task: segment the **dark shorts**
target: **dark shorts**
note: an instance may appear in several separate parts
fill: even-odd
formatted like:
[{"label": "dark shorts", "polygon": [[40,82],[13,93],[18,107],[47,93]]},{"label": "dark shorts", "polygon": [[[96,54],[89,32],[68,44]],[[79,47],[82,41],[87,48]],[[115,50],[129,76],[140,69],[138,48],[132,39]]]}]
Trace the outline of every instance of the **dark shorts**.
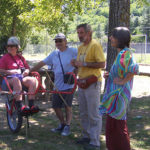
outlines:
[{"label": "dark shorts", "polygon": [[[59,108],[66,107],[66,105],[63,101],[61,97],[60,98],[59,94],[53,94],[52,97],[52,107],[55,108]],[[63,98],[67,104],[67,106],[71,107],[72,106],[73,94],[61,94]],[[69,90],[64,90],[65,92],[70,91],[72,91],[72,89],[67,89]]]},{"label": "dark shorts", "polygon": [[[5,78],[10,79],[16,77],[17,77],[21,82],[23,78],[22,74],[12,74],[14,75],[9,75]],[[2,81],[2,90],[7,91],[9,90],[6,83],[4,79]]]},{"label": "dark shorts", "polygon": [[[9,91],[9,90],[6,83],[4,79],[3,78],[1,87],[3,91]],[[22,86],[22,90],[27,92],[28,90],[28,88],[23,85]],[[6,78],[9,79],[9,78],[10,77]],[[20,78],[19,80],[21,81]],[[12,90],[12,87],[11,88]]]},{"label": "dark shorts", "polygon": [[8,88],[4,79],[3,78],[1,87],[3,91],[8,91]]}]

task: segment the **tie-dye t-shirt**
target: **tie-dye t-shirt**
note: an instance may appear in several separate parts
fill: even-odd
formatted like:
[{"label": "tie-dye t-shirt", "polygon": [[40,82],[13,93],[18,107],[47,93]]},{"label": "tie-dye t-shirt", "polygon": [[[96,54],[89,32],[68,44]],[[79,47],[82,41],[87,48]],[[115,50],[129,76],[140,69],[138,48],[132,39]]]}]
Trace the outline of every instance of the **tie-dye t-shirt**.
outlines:
[{"label": "tie-dye t-shirt", "polygon": [[138,74],[139,70],[139,67],[134,60],[132,53],[128,48],[126,48],[119,52],[119,53],[114,63],[111,68],[107,82],[107,84],[105,92],[103,98],[101,102],[100,109],[100,114],[107,114],[113,118],[120,120],[126,120],[126,114],[127,108],[130,102],[131,98],[131,92],[133,84],[133,78],[123,85],[114,84],[113,82],[114,78],[118,77],[121,78],[125,78],[129,72],[130,73]]}]

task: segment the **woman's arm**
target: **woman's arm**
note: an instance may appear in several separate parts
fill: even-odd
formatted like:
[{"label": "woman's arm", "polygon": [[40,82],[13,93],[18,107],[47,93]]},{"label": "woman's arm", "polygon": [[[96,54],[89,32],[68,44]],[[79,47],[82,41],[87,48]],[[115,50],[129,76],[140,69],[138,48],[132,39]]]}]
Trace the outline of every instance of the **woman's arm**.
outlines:
[{"label": "woman's arm", "polygon": [[133,76],[136,74],[132,73],[128,73],[126,77],[124,78],[120,78],[116,77],[118,78],[114,78],[113,82],[116,84],[123,85],[133,78]]},{"label": "woman's arm", "polygon": [[9,75],[13,74],[18,73],[16,69],[12,70],[10,70],[0,69],[0,73],[4,74]]}]

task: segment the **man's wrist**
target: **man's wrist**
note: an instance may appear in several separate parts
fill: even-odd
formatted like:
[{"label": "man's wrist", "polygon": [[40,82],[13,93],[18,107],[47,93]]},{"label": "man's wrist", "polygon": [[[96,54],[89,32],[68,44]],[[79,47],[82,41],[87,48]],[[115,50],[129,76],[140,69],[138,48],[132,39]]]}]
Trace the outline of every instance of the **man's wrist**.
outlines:
[{"label": "man's wrist", "polygon": [[85,62],[83,62],[83,67],[87,67],[87,63]]}]

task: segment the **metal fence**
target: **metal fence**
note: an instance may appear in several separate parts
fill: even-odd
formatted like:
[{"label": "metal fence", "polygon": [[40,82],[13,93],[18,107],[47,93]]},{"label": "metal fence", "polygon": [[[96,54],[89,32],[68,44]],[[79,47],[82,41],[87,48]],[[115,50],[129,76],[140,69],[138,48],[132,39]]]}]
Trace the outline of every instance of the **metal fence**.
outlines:
[{"label": "metal fence", "polygon": [[[50,52],[54,50],[55,49],[55,45],[56,44],[52,43],[48,45],[42,45],[38,44],[38,45],[33,44],[35,45],[31,44],[27,44],[26,48],[24,49],[24,53],[33,54],[45,53],[45,54]],[[144,44],[146,43],[131,43],[130,47],[134,49],[135,49],[135,53],[150,53],[150,43]],[[80,44],[80,42],[68,42],[68,46],[75,47],[77,48]],[[102,45],[105,53],[107,50],[107,43],[102,43]]]}]

